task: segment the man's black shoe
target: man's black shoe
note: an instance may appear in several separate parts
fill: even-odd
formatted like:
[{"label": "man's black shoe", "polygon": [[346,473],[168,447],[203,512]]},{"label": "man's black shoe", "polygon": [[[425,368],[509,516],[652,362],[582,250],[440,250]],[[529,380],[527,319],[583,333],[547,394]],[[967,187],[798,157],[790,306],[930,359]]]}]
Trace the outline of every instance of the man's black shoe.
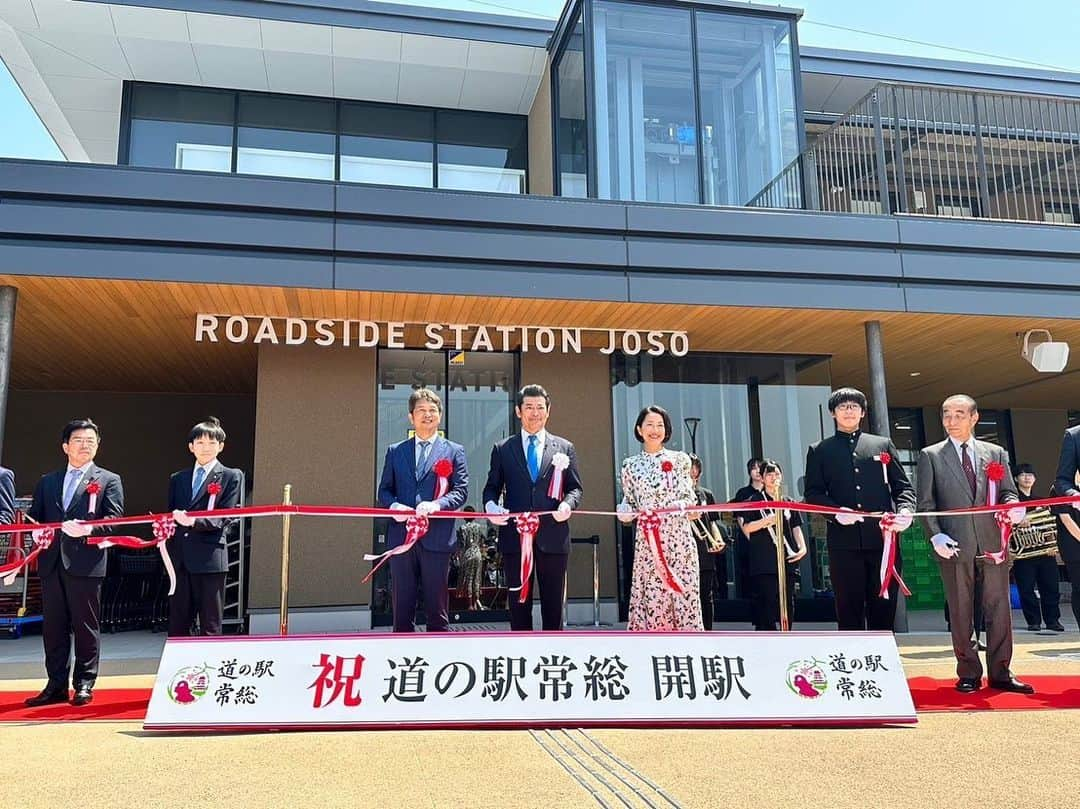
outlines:
[{"label": "man's black shoe", "polygon": [[1041,628],[1039,625],[1036,625],[1030,624],[1027,626],[1027,630],[1033,632],[1039,632]]},{"label": "man's black shoe", "polygon": [[74,696],[70,703],[74,706],[83,706],[88,704],[93,700],[92,687],[84,685],[78,687]]},{"label": "man's black shoe", "polygon": [[67,686],[56,686],[49,684],[39,692],[36,696],[25,699],[24,704],[28,707],[36,707],[58,703],[67,702],[69,697]]},{"label": "man's black shoe", "polygon": [[1011,677],[1005,681],[990,681],[989,686],[995,689],[1004,691],[1031,695],[1035,693],[1035,687]]},{"label": "man's black shoe", "polygon": [[1065,627],[1059,622],[1047,626],[1047,628],[1053,631],[1058,632],[1065,632]]},{"label": "man's black shoe", "polygon": [[970,678],[960,678],[957,682],[955,687],[958,692],[965,693],[972,693],[979,690],[981,686],[980,679]]}]

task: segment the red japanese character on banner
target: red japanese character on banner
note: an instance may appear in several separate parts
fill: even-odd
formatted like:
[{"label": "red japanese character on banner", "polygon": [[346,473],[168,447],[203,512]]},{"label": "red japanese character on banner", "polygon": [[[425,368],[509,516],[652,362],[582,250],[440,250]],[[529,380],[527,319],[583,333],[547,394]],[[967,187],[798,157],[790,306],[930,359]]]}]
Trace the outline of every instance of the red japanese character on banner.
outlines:
[{"label": "red japanese character on banner", "polygon": [[[362,701],[358,686],[365,658],[361,655],[350,657],[331,656],[322,652],[319,663],[312,666],[321,669],[316,679],[308,688],[315,688],[313,708],[321,708],[330,705],[343,695],[343,704],[347,707],[358,707]],[[327,692],[333,691],[327,696]]]}]

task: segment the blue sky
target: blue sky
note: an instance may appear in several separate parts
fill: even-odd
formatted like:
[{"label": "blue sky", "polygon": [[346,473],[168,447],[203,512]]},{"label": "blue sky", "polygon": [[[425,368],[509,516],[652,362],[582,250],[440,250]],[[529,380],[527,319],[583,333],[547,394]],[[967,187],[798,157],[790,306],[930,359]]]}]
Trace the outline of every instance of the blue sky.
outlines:
[{"label": "blue sky", "polygon": [[[1025,4],[1009,0],[905,0],[889,3],[860,0],[793,0],[782,4],[805,10],[799,29],[800,43],[806,45],[911,55],[935,58],[1067,70],[1080,73],[1080,52],[1075,41],[1080,30],[1080,0],[1031,0]],[[0,157],[22,157],[38,159],[61,159],[60,153],[1,62],[0,67]],[[526,16],[556,17],[565,0],[398,0],[404,4]]]}]

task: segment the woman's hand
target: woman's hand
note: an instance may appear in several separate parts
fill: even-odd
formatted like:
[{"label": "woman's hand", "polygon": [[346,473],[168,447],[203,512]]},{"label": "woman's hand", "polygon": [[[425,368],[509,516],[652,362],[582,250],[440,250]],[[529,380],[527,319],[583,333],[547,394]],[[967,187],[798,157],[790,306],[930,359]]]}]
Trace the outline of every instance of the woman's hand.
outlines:
[{"label": "woman's hand", "polygon": [[787,557],[787,562],[797,562],[806,556],[807,550],[805,544],[800,543],[796,552]]}]

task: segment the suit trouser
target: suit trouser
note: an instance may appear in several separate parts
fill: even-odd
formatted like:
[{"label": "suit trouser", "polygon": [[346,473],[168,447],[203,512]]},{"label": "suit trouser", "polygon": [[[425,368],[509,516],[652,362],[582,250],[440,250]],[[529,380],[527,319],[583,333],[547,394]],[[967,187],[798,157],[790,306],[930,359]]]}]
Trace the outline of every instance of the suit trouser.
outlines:
[{"label": "suit trouser", "polygon": [[175,566],[177,578],[176,590],[169,603],[168,632],[169,637],[181,637],[190,635],[194,616],[198,616],[201,635],[221,635],[222,631],[224,596],[226,573],[191,573],[181,564]]},{"label": "suit trouser", "polygon": [[[753,623],[756,631],[777,631],[780,618],[779,585],[777,574],[773,573],[751,575],[751,579],[753,587],[752,606]],[[794,596],[795,580],[793,568],[789,564],[786,577],[789,629],[794,623]]]},{"label": "suit trouser", "polygon": [[[520,591],[508,591],[511,630],[516,631],[531,631],[533,627],[532,612],[534,590],[538,588],[541,607],[542,627],[544,631],[563,630],[563,612],[566,584],[566,575],[569,553],[548,553],[534,548],[533,584],[530,588],[525,604],[519,603]],[[503,554],[503,564],[507,588],[517,588],[521,582],[521,554]]]},{"label": "suit trouser", "polygon": [[[881,551],[860,549],[852,550],[829,547],[829,568],[835,599],[838,629],[844,631],[882,630],[893,631],[899,585],[895,580],[890,583],[889,599],[879,598]],[[902,564],[898,549],[896,560],[897,572],[902,571]]]},{"label": "suit trouser", "polygon": [[981,600],[986,629],[987,661],[987,677],[992,682],[1005,681],[1011,677],[1010,666],[1013,649],[1012,622],[1009,585],[1009,564],[997,565],[986,559],[962,558],[958,556],[951,559],[937,558],[949,608],[951,633],[959,678],[980,679],[984,671],[973,634],[976,582],[981,581]]},{"label": "suit trouser", "polygon": [[426,632],[448,631],[448,616],[449,594],[448,584],[451,556],[450,552],[440,552],[428,550],[418,543],[409,552],[391,557],[393,632],[414,632],[418,595],[422,590],[426,620]]},{"label": "suit trouser", "polygon": [[1065,565],[1071,587],[1071,607],[1075,618],[1078,624],[1080,624],[1080,560],[1075,561],[1067,561]]},{"label": "suit trouser", "polygon": [[[94,686],[97,677],[100,653],[100,622],[102,578],[75,576],[64,569],[61,559],[53,571],[41,577],[43,604],[43,620],[42,633],[47,674],[50,684],[67,689],[69,681],[77,688],[81,685]],[[70,658],[72,635],[74,636],[74,667],[72,671]]]},{"label": "suit trouser", "polygon": [[[1060,621],[1060,598],[1059,577],[1056,558],[1051,555],[1026,559],[1019,559],[1014,562],[1013,572],[1020,598],[1021,606],[1028,626],[1038,626],[1042,622],[1048,627]],[[1039,596],[1034,593],[1037,585]]]}]

